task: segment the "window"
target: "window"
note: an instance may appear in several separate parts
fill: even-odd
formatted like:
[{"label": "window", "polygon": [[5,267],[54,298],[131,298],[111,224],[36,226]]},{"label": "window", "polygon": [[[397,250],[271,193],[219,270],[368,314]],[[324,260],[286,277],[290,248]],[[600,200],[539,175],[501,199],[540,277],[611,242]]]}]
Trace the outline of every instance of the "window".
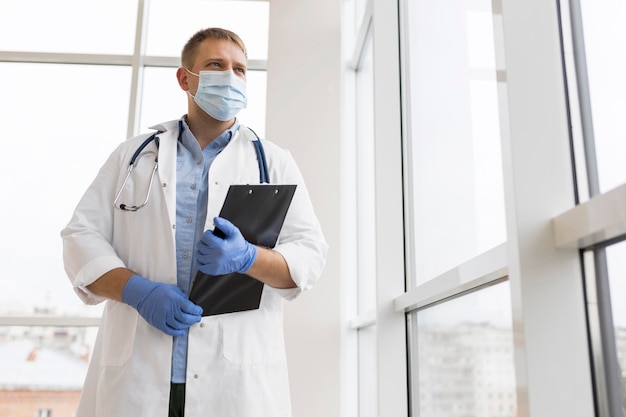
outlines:
[{"label": "window", "polygon": [[[373,89],[372,34],[367,33],[356,75],[356,103],[357,121],[355,150],[357,163],[356,174],[357,181],[356,185],[357,203],[357,260],[358,316],[364,318],[375,318],[376,304],[376,281],[375,230],[372,226],[375,222],[374,215],[375,197],[372,185],[375,181],[374,167]],[[359,387],[359,417],[376,416],[377,402],[376,390],[377,384],[376,355],[376,324],[366,320],[365,326],[358,329]]]},{"label": "window", "polygon": [[491,1],[452,2],[406,1],[405,18],[405,75],[407,150],[406,160],[409,185],[410,252],[412,256],[411,285],[419,285],[506,241],[502,174],[495,46]]},{"label": "window", "polygon": [[408,263],[407,292],[399,299],[408,312],[411,415],[433,415],[460,416],[471,415],[511,417],[516,415],[517,400],[513,349],[510,288],[506,274],[506,228],[501,140],[499,82],[503,74],[496,64],[496,18],[491,1],[455,2],[408,1],[403,3],[402,30],[404,65],[403,101],[406,178],[406,217]]},{"label": "window", "polygon": [[517,413],[512,323],[509,296],[509,283],[505,281],[414,312],[408,316],[412,335],[412,375],[415,382],[412,386],[413,409],[412,416],[431,416],[444,415],[450,417],[473,415],[484,416],[515,417]]},{"label": "window", "polygon": [[128,55],[133,53],[137,16],[138,1],[134,0],[129,1],[123,0],[101,1],[61,0],[50,2],[39,0],[26,0],[17,2],[2,0],[0,4],[0,51],[51,53],[104,54],[119,54]]},{"label": "window", "polygon": [[[375,170],[374,219],[376,234],[375,266],[375,315],[356,314],[352,328],[372,334],[367,359],[376,361],[376,383],[359,374],[360,385],[376,396],[377,415],[473,415],[505,417],[519,415],[594,415],[594,409],[613,403],[619,407],[599,416],[622,415],[621,328],[618,294],[624,272],[619,269],[620,247],[626,228],[624,179],[609,179],[610,165],[600,159],[611,160],[609,147],[576,137],[590,128],[589,119],[613,104],[619,107],[621,80],[614,81],[617,90],[607,103],[597,105],[600,92],[612,80],[588,81],[589,95],[583,91],[588,79],[581,66],[581,44],[572,51],[572,37],[558,30],[570,20],[565,1],[557,3],[540,0],[444,2],[371,0],[372,50],[374,156],[361,158]],[[606,20],[608,25],[571,25],[575,34],[581,27],[599,37],[619,42],[623,8],[617,3],[584,1],[581,6]],[[612,42],[592,71],[607,77],[620,70],[621,48]],[[403,214],[390,209],[396,196],[385,191],[396,187],[395,164],[401,165]],[[613,140],[614,152],[620,154],[619,130],[609,124],[609,113],[601,116],[603,137]],[[403,225],[404,251],[388,250],[397,240],[384,238],[397,228],[399,216]],[[601,172],[596,193],[579,188],[593,175],[595,167]],[[407,351],[410,362],[408,379],[396,368]],[[395,286],[400,263],[405,268],[406,288]],[[348,38],[356,34],[355,45],[365,44],[363,33],[346,28]],[[396,317],[402,316],[406,331],[398,331]],[[392,157],[392,148],[403,153],[400,163]],[[610,287],[611,303],[599,291]],[[613,306],[605,321],[601,306]],[[388,255],[403,251],[403,262]],[[584,282],[579,249],[584,250]],[[400,118],[394,111],[398,101],[402,104]],[[403,393],[408,381],[408,411]],[[373,406],[369,397],[360,403]],[[608,20],[606,10],[616,12]]]},{"label": "window", "polygon": [[4,256],[0,264],[0,314],[26,315],[40,313],[59,315],[99,315],[98,309],[86,308],[74,294],[65,275],[61,259],[62,249],[59,233],[69,219],[74,207],[100,166],[121,138],[125,138],[131,77],[131,68],[122,66],[82,65],[10,62],[0,64],[0,69],[4,75],[0,81],[3,94],[0,100],[0,110],[5,117],[6,138],[0,164],[2,187],[8,200],[17,204],[3,204],[0,214],[5,221],[7,229],[0,239]]},{"label": "window", "polygon": [[[620,4],[612,1],[581,1],[561,2],[565,50],[564,55],[568,77],[569,98],[573,123],[572,140],[578,183],[578,206],[555,219],[555,224],[563,239],[582,248],[590,337],[593,356],[593,369],[596,380],[596,413],[601,417],[624,414],[626,352],[624,340],[625,316],[622,310],[625,265],[624,260],[624,221],[618,201],[626,192],[624,185],[626,178],[623,161],[626,155],[625,136],[620,124],[622,114],[626,109],[626,83],[621,75],[626,66],[626,55],[618,39],[626,33],[620,22],[626,17],[626,9]],[[587,224],[570,222],[571,217],[597,219]]]}]

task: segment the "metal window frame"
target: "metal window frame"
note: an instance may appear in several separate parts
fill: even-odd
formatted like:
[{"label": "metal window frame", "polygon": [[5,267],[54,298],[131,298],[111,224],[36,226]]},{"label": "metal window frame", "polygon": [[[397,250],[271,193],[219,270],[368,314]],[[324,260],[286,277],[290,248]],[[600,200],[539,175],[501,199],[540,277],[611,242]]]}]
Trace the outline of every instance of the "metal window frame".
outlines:
[{"label": "metal window frame", "polygon": [[577,139],[582,145],[585,166],[577,165],[573,177],[581,176],[581,183],[586,179],[586,189],[579,190],[589,196],[588,200],[555,217],[553,223],[555,245],[560,248],[579,248],[585,286],[589,338],[594,376],[594,384],[596,413],[601,417],[622,415],[624,398],[616,348],[606,252],[606,247],[626,238],[626,214],[623,209],[626,205],[626,183],[601,194],[595,140],[583,23],[583,18],[580,0],[558,0],[561,10],[562,34],[571,44],[573,58],[571,66],[564,55],[564,70],[574,81],[568,87],[569,99],[571,103],[572,119],[579,121],[578,137],[572,140],[573,145]]}]

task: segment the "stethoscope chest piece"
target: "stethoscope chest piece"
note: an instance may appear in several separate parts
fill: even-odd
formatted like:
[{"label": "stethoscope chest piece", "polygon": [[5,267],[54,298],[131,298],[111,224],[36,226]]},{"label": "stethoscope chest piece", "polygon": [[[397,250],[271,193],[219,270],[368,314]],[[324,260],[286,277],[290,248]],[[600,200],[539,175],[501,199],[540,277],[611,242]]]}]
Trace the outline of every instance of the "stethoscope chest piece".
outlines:
[{"label": "stethoscope chest piece", "polygon": [[[158,134],[163,133],[159,131],[147,138],[137,149],[131,158],[124,181],[121,186],[114,199],[113,206],[123,211],[135,212],[144,207],[148,202],[153,183],[158,167],[158,157],[159,141]],[[139,204],[134,204],[132,205],[124,203],[118,203],[119,199],[129,180],[133,171],[139,160],[141,153],[150,142],[154,141],[157,149],[151,174],[143,202]]]}]

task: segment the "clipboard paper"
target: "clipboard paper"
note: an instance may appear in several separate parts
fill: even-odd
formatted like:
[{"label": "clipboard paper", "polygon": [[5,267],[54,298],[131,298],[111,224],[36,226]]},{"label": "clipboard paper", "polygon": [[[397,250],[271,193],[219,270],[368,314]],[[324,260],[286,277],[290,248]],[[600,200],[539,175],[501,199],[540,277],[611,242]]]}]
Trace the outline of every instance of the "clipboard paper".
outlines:
[{"label": "clipboard paper", "polygon": [[[258,185],[231,185],[219,216],[230,221],[238,227],[248,242],[260,246],[271,248],[275,246],[286,215],[296,189],[296,185],[285,185],[262,184]],[[233,273],[216,276],[212,276],[198,271],[189,296],[190,300],[203,308],[203,316],[207,316],[258,309],[263,289],[263,283],[245,274]]]}]

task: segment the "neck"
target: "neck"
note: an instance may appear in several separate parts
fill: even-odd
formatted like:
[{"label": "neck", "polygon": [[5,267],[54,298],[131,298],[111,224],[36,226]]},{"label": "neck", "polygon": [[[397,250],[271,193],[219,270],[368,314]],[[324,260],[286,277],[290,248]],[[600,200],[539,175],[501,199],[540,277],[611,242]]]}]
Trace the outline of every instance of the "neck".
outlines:
[{"label": "neck", "polygon": [[187,123],[192,133],[199,143],[201,149],[203,149],[214,140],[223,132],[232,126],[235,122],[234,118],[227,121],[220,121],[213,118],[201,110],[195,113],[190,109],[187,119]]}]

